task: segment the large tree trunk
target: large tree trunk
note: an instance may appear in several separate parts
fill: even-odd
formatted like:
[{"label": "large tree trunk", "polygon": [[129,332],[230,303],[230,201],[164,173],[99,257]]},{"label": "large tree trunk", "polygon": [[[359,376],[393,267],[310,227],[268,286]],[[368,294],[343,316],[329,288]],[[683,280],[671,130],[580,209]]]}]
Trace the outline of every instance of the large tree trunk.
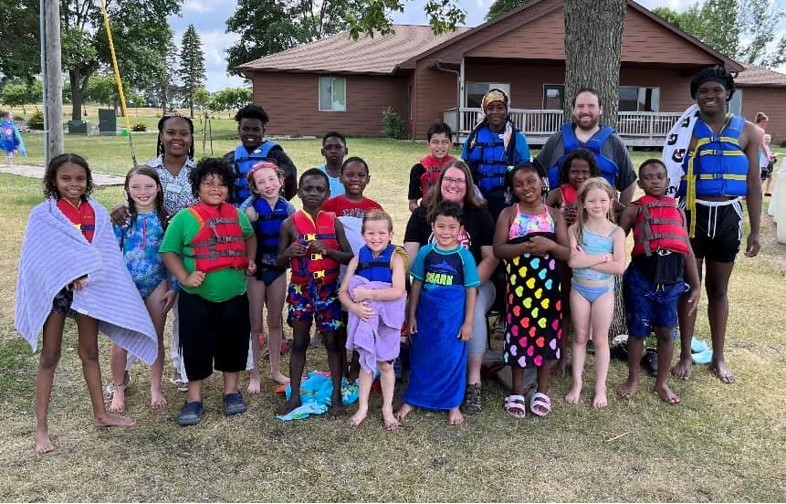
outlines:
[{"label": "large tree trunk", "polygon": [[69,78],[71,90],[72,108],[72,120],[76,121],[81,120],[82,102],[83,97],[81,87],[80,88],[81,75],[78,69],[69,70]]},{"label": "large tree trunk", "polygon": [[626,0],[572,0],[564,2],[566,66],[565,85],[565,117],[571,117],[571,99],[580,87],[591,87],[599,92],[603,109],[602,123],[615,127],[617,122],[621,49],[623,25],[626,8]]},{"label": "large tree trunk", "polygon": [[[590,87],[598,91],[603,109],[602,123],[615,127],[617,123],[622,36],[626,6],[626,0],[572,0],[564,2],[565,26],[566,72],[565,79],[565,117],[571,117],[571,99],[581,87]],[[621,284],[618,277],[615,283],[615,305],[613,321],[609,332],[610,336],[627,333]]]}]

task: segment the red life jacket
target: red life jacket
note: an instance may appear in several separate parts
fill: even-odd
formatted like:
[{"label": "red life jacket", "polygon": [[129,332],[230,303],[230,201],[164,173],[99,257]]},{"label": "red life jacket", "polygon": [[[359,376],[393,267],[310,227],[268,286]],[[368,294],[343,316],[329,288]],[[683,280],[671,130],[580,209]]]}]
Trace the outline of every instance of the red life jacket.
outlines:
[{"label": "red life jacket", "polygon": [[218,270],[231,268],[240,269],[245,269],[249,263],[246,253],[245,240],[242,228],[239,223],[238,211],[232,204],[222,203],[217,208],[200,202],[188,208],[199,223],[200,229],[188,245],[192,250],[196,265],[194,270],[206,273]]},{"label": "red life jacket", "polygon": [[424,198],[432,186],[433,187],[438,181],[443,168],[456,159],[449,155],[440,160],[432,155],[428,155],[420,160],[420,164],[425,168],[425,172],[421,175],[419,179],[421,187],[421,197]]},{"label": "red life jacket", "polygon": [[[320,211],[315,222],[310,215],[302,210],[298,210],[291,217],[298,239],[303,245],[308,245],[310,241],[318,240],[331,249],[340,250],[340,245],[337,239],[335,228],[335,214],[331,212]],[[319,254],[312,253],[301,257],[291,257],[291,282],[300,285],[308,284],[311,280],[324,284],[330,283],[338,279],[339,271],[339,263],[330,257]]]},{"label": "red life jacket", "polygon": [[688,238],[681,212],[677,207],[677,200],[671,197],[665,196],[658,198],[645,195],[632,203],[639,207],[633,231],[634,239],[634,247],[631,255],[645,254],[649,256],[661,250],[667,250],[685,255],[689,254]]}]

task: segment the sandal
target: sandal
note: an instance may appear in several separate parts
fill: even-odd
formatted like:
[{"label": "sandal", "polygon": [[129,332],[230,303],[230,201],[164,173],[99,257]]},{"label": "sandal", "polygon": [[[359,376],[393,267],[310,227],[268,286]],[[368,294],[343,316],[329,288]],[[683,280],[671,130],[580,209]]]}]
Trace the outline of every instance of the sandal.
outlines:
[{"label": "sandal", "polygon": [[525,418],[526,414],[526,401],[524,396],[520,395],[510,395],[505,398],[505,411],[512,417],[517,419],[521,419]]},{"label": "sandal", "polygon": [[549,397],[545,394],[540,392],[534,392],[530,398],[530,410],[533,414],[537,416],[542,417],[548,414],[551,410],[551,401]]},{"label": "sandal", "polygon": [[481,410],[481,383],[469,384],[467,385],[463,408],[464,412],[471,414],[479,413]]}]

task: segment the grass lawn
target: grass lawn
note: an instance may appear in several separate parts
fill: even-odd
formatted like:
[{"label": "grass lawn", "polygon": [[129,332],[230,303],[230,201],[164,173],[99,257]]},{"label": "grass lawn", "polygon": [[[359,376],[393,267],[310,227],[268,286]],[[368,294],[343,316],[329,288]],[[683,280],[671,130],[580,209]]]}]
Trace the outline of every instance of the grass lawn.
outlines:
[{"label": "grass lawn", "polygon": [[[5,238],[0,250],[0,344],[0,462],[6,474],[0,482],[0,501],[357,501],[786,501],[786,338],[780,300],[786,299],[786,247],[775,243],[772,220],[765,215],[762,220],[765,249],[758,259],[739,257],[730,286],[731,309],[726,354],[739,382],[725,386],[700,366],[691,382],[671,381],[682,402],[676,406],[665,406],[652,391],[653,379],[644,377],[642,390],[631,400],[619,400],[614,391],[627,375],[626,365],[614,360],[608,377],[610,406],[602,411],[591,410],[587,389],[581,406],[569,406],[561,399],[570,387],[569,379],[553,380],[554,411],[547,417],[516,421],[502,412],[503,389],[494,379],[484,382],[483,411],[458,428],[447,428],[445,414],[414,412],[403,430],[385,433],[378,418],[381,396],[372,396],[372,417],[356,431],[325,417],[286,423],[276,420],[272,412],[281,402],[270,380],[263,381],[263,394],[250,399],[247,414],[226,419],[220,406],[220,378],[208,380],[205,396],[206,419],[196,428],[180,428],[174,423],[184,396],[166,382],[165,391],[171,405],[159,412],[150,411],[147,369],[136,365],[127,401],[128,414],[138,420],[136,429],[100,430],[92,427],[89,403],[77,353],[75,324],[68,323],[50,411],[50,429],[56,452],[43,457],[34,453],[33,395],[37,358],[12,327],[18,253],[29,209],[42,200],[40,182],[4,174],[0,176],[0,231]],[[400,242],[408,216],[405,191],[410,167],[424,154],[423,142],[399,142],[377,139],[349,139],[350,153],[368,159],[373,177],[366,193],[391,211]],[[96,171],[124,174],[130,166],[126,137],[66,137],[66,149],[85,155]],[[300,170],[321,163],[318,140],[283,140],[282,144]],[[140,163],[155,156],[155,134],[133,137]],[[229,120],[218,127],[214,119],[214,132],[223,131],[224,138],[213,140],[217,156],[234,148]],[[104,205],[111,206],[122,199],[120,188],[106,188],[95,195]],[[306,368],[327,368],[323,349],[310,349]],[[703,294],[697,332],[707,338],[706,298]],[[41,159],[41,147],[31,134],[25,138],[33,162]],[[108,380],[109,340],[101,338],[104,381]],[[586,382],[592,383],[595,368],[589,357]],[[655,152],[634,153],[637,164]]]}]

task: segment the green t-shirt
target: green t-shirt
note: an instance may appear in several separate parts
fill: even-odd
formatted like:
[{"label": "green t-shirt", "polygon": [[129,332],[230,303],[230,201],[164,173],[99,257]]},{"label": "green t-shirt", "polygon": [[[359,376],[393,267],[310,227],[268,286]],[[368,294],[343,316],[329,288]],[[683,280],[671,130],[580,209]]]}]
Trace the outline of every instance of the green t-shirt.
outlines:
[{"label": "green t-shirt", "polygon": [[[185,268],[189,274],[195,271],[195,259],[193,259],[193,249],[188,245],[192,240],[199,230],[199,222],[190,210],[186,208],[178,212],[169,223],[159,250],[160,253],[171,252],[178,254],[183,260]],[[223,302],[246,292],[246,281],[245,270],[239,269],[223,269],[208,273],[200,286],[196,288],[181,286],[183,290],[191,294],[198,295],[211,302]],[[245,239],[253,235],[253,229],[246,215],[242,212],[238,212],[239,220]]]}]

